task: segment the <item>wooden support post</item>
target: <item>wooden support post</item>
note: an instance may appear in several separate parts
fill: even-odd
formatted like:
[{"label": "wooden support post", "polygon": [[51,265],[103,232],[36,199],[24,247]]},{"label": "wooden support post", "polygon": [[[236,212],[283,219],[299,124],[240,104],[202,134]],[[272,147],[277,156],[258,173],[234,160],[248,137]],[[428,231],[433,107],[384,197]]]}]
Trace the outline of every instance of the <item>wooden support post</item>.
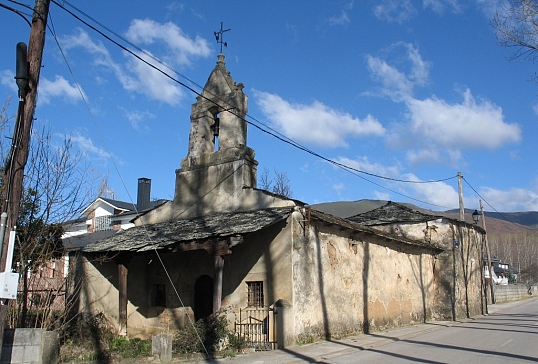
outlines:
[{"label": "wooden support post", "polygon": [[127,283],[128,269],[124,261],[120,261],[118,264],[118,280],[119,302],[119,335],[123,336],[127,336],[127,306],[128,302],[127,295]]},{"label": "wooden support post", "polygon": [[214,258],[214,275],[213,310],[213,314],[219,311],[221,307],[222,295],[222,287],[223,273],[224,261],[223,256],[217,255]]},{"label": "wooden support post", "polygon": [[487,264],[489,272],[489,276],[490,278],[489,282],[490,294],[491,292],[490,302],[491,304],[495,304],[495,296],[494,292],[493,281],[494,269],[491,263],[491,257],[489,245],[487,237],[486,225],[485,216],[482,203],[482,200],[479,200],[480,207],[481,211],[483,228],[485,232],[485,240],[487,259]]}]

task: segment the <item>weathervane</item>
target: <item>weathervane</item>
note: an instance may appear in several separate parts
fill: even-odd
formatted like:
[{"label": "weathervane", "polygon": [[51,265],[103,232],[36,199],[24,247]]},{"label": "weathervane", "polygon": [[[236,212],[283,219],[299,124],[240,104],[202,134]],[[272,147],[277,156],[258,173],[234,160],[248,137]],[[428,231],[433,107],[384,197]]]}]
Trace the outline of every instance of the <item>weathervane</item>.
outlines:
[{"label": "weathervane", "polygon": [[219,45],[220,42],[220,53],[222,53],[222,50],[223,44],[226,48],[227,46],[227,42],[223,42],[223,33],[230,31],[232,29],[229,29],[223,30],[223,22],[221,22],[221,24],[220,31],[216,32],[216,30],[214,33],[216,40]]}]

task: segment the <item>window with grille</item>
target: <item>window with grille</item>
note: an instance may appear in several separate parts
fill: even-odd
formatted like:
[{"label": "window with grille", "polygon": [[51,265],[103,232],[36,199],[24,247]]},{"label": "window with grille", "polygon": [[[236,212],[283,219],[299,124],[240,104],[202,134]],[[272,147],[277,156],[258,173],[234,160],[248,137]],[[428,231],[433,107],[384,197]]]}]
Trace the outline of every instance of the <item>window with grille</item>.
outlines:
[{"label": "window with grille", "polygon": [[103,216],[95,217],[95,226],[94,231],[102,231],[111,230],[112,228],[112,223],[111,216],[107,215],[108,216]]},{"label": "window with grille", "polygon": [[250,307],[264,307],[263,282],[261,281],[253,281],[247,282],[248,296],[248,300],[247,305]]}]

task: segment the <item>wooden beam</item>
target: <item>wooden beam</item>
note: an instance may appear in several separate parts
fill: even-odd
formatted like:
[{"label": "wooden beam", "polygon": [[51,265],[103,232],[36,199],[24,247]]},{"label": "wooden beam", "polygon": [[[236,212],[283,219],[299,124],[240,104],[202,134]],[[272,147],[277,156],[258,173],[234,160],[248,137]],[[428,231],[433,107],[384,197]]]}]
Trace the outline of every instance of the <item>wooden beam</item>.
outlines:
[{"label": "wooden beam", "polygon": [[214,279],[213,302],[213,314],[219,311],[221,307],[222,297],[222,286],[223,274],[224,260],[222,256],[216,255],[214,258]]},{"label": "wooden beam", "polygon": [[214,239],[203,242],[204,243],[195,241],[187,243],[179,243],[175,245],[172,249],[173,252],[181,252],[199,250],[206,250],[209,254],[222,256],[223,255],[228,255],[232,253],[231,247],[232,247],[244,241],[242,237],[232,237],[224,240],[218,240]]},{"label": "wooden beam", "polygon": [[127,306],[128,302],[127,295],[127,280],[128,270],[125,262],[119,262],[118,265],[118,280],[119,302],[119,335],[123,336],[127,336]]}]

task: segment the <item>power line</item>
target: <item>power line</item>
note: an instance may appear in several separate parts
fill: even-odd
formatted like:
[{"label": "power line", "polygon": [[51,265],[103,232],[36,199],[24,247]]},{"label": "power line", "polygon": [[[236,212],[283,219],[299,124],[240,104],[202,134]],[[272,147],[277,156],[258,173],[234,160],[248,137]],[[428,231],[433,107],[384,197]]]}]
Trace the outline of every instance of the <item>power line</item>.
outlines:
[{"label": "power line", "polygon": [[[105,146],[110,158],[123,186],[127,193],[131,203],[133,204],[134,210],[138,215],[138,206],[134,202],[127,188],[123,178],[109,150],[110,150],[103,136],[84,95],[64,52],[58,40],[55,32],[51,14],[49,12],[49,18],[52,25],[47,28],[49,28],[72,77],[84,103],[88,111],[100,138]],[[187,308],[186,307],[178,291],[160,254],[157,249],[157,246],[149,234],[146,224],[142,226],[146,235],[146,240],[152,247],[179,301],[183,308]],[[194,324],[194,320],[187,313],[187,317],[207,355],[209,356],[209,353],[197,329]]]},{"label": "power line", "polygon": [[517,225],[516,223],[512,221],[502,213],[496,210],[485,198],[480,195],[474,187],[472,187],[470,183],[463,177],[463,179],[466,183],[476,194],[481,199],[489,206],[490,206],[492,210],[493,210],[506,221],[511,223],[515,225]]},{"label": "power line", "polygon": [[27,22],[30,27],[31,25],[30,21],[26,18],[26,16],[30,17],[33,15],[26,13],[24,13],[16,9],[0,3],[0,7],[4,8],[15,13],[20,16]]},{"label": "power line", "polygon": [[[226,110],[234,115],[241,118],[248,124],[273,137],[313,156],[323,160],[339,168],[341,168],[358,176],[371,183],[389,191],[410,199],[426,204],[438,207],[444,207],[420,200],[392,190],[386,187],[371,181],[359,175],[362,174],[372,177],[395,182],[416,184],[435,183],[442,182],[458,177],[456,176],[448,177],[443,179],[424,181],[418,181],[406,180],[388,177],[360,170],[335,161],[316,152],[287,137],[255,118],[247,114],[246,117],[255,121],[254,122],[244,119],[241,115],[237,115],[233,110]],[[147,61],[123,45],[113,39],[85,21],[56,1],[56,0],[51,1],[84,24],[101,35],[114,44],[146,64],[162,74],[168,78],[208,101],[220,107],[217,103],[191,87],[180,81],[161,69]],[[92,17],[83,12],[65,0],[64,2],[88,18],[140,52],[146,55],[176,74],[187,80],[192,84],[203,90],[201,86],[164,63],[148,52],[145,51],[107,27],[103,25]],[[225,100],[220,99],[217,95],[211,95],[214,96],[225,104]]]}]

